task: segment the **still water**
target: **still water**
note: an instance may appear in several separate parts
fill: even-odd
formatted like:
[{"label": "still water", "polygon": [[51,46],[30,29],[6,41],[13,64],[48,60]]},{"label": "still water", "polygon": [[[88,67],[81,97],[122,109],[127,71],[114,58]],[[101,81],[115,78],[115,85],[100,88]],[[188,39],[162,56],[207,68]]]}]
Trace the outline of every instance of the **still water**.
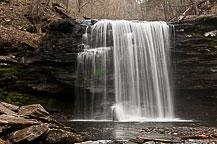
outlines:
[{"label": "still water", "polygon": [[166,127],[170,132],[170,129],[176,129],[176,127],[183,127],[187,129],[190,128],[199,127],[203,128],[210,127],[217,127],[217,122],[203,122],[189,121],[169,122],[121,122],[101,121],[69,121],[65,123],[67,124],[67,125],[74,128],[80,133],[88,138],[92,140],[127,140],[136,138],[138,136],[143,136],[151,138],[164,138],[162,139],[168,138],[172,138],[173,135],[167,133],[167,134],[152,133],[152,132],[149,133],[145,132],[144,134],[144,128],[163,128],[164,131]]}]

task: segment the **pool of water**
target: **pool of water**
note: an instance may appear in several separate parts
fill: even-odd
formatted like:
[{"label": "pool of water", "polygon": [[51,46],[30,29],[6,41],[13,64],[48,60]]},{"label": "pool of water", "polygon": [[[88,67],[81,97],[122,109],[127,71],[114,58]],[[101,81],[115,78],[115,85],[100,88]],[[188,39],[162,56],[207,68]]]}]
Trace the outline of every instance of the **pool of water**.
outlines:
[{"label": "pool of water", "polygon": [[[66,121],[68,122],[64,122],[69,126],[74,128],[80,133],[88,138],[92,140],[127,140],[136,138],[137,136],[141,136],[145,135],[146,137],[153,138],[172,138],[172,135],[167,133],[152,133],[154,132],[147,133],[149,132],[144,133],[144,128],[155,128],[162,127],[170,129],[174,129],[177,127],[186,127],[184,128],[201,127],[207,129],[206,127],[217,127],[217,122],[203,122],[189,121],[169,122],[122,122],[102,121]],[[163,132],[166,129],[162,129]]]}]

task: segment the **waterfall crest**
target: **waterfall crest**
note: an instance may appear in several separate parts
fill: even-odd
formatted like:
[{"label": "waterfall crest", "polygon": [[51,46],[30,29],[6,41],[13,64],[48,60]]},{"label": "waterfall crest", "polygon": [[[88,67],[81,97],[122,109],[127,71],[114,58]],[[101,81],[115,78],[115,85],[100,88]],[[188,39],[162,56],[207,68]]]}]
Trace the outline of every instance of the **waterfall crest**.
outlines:
[{"label": "waterfall crest", "polygon": [[174,116],[173,110],[172,91],[170,80],[169,67],[170,69],[170,41],[169,43],[170,27],[164,22],[136,22],[121,20],[114,21],[108,20],[102,20],[93,25],[90,32],[84,35],[84,42],[86,46],[83,52],[78,54],[78,81],[82,81],[83,87],[91,92],[83,97],[77,96],[75,103],[75,113],[81,113],[83,117],[79,116],[76,118],[89,119],[112,119],[112,116],[116,115],[116,119],[123,121],[132,120],[142,120],[148,118],[173,118]]}]

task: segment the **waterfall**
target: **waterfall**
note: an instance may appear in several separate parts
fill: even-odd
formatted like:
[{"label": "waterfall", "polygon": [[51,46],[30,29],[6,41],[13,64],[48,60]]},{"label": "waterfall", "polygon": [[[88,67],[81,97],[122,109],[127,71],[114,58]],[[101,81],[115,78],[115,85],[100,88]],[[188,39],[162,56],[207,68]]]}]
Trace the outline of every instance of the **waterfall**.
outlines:
[{"label": "waterfall", "polygon": [[163,22],[137,22],[121,20],[114,21],[108,20],[101,20],[87,30],[83,40],[85,47],[84,51],[78,54],[78,68],[77,73],[78,85],[84,89],[80,90],[84,92],[83,97],[78,93],[75,100],[75,113],[79,114],[74,118],[87,119],[113,119],[122,121],[133,120],[142,120],[150,118],[174,118],[173,108],[172,91],[170,79],[171,75],[169,71],[170,65],[170,43],[169,39],[170,31],[170,26]]}]

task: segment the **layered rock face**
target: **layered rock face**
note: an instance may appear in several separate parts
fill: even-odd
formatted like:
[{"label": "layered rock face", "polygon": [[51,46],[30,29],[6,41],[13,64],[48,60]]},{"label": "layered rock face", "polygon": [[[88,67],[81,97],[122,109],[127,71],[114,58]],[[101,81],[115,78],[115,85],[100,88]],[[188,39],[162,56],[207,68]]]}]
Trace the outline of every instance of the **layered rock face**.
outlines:
[{"label": "layered rock face", "polygon": [[27,41],[9,43],[0,39],[1,50],[0,55],[0,98],[1,98],[10,103],[21,105],[30,103],[40,103],[46,106],[54,106],[59,104],[59,101],[66,101],[72,97],[74,92],[74,85],[76,66],[76,61],[77,53],[80,51],[82,42],[82,35],[85,31],[86,27],[91,21],[87,21],[73,20],[69,19],[67,20],[61,20],[46,25],[41,29],[45,32],[42,37],[39,44],[37,45]]},{"label": "layered rock face", "polygon": [[182,24],[175,25],[176,27],[176,41],[173,55],[174,59],[174,64],[176,67],[176,79],[177,77],[176,88],[179,89],[216,89],[217,87],[216,83],[217,77],[216,68],[217,60],[216,62],[217,50],[217,38],[215,30],[217,29],[217,16],[213,16],[207,17],[203,16],[191,21],[187,21]]},{"label": "layered rock face", "polygon": [[175,107],[177,111],[176,113],[181,117],[185,117],[191,119],[216,120],[217,116],[215,111],[217,103],[217,87],[216,83],[217,79],[217,73],[216,69],[217,63],[217,39],[216,35],[217,23],[217,15],[206,16],[202,16],[192,20],[186,21],[179,24],[175,24],[176,31],[175,34],[175,46],[172,54],[173,60],[173,64],[175,92],[175,100],[176,102]]}]

